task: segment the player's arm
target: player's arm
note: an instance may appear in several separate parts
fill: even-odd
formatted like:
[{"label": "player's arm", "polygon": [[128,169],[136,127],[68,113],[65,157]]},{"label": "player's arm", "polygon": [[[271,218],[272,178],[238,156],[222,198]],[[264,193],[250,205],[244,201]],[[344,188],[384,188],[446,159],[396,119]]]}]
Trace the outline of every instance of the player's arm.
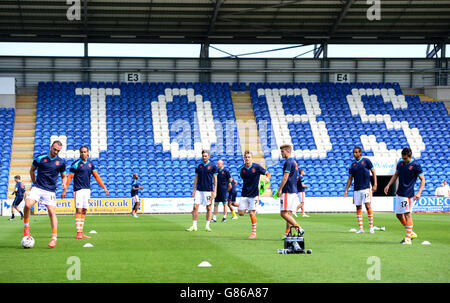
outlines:
[{"label": "player's arm", "polygon": [[399,174],[398,175],[398,171],[396,171],[394,175],[393,175],[388,183],[384,189],[384,193],[387,195],[388,192],[390,187],[397,179]]},{"label": "player's arm", "polygon": [[288,180],[290,172],[285,172],[283,175],[283,179],[282,177],[281,183],[277,192],[277,196],[280,197],[282,193],[282,189],[283,189],[285,185]]},{"label": "player's arm", "polygon": [[344,197],[347,197],[347,193],[349,188],[350,188],[353,178],[354,177],[350,174],[347,181],[344,193]]},{"label": "player's arm", "polygon": [[66,185],[67,181],[67,177],[65,172],[64,172],[60,175],[61,177],[63,190],[67,190],[67,186]]},{"label": "player's arm", "polygon": [[228,183],[228,186],[227,191],[230,192],[232,188],[232,182],[234,182],[234,180],[231,176]]},{"label": "player's arm", "polygon": [[196,189],[198,181],[198,174],[196,174],[194,180],[194,188],[192,193],[192,197],[195,197]]},{"label": "player's arm", "polygon": [[417,200],[420,199],[421,195],[425,185],[425,178],[423,174],[421,174],[418,176],[420,180],[421,181],[420,186],[418,191],[413,198],[413,200]]},{"label": "player's arm", "polygon": [[61,198],[65,198],[66,197],[66,193],[69,186],[74,175],[73,173],[69,173],[69,175],[66,180],[65,189],[63,185],[63,191],[61,195]]},{"label": "player's arm", "polygon": [[305,185],[305,183],[301,182],[303,183],[301,183],[303,188],[307,189],[308,187],[309,186]]},{"label": "player's arm", "polygon": [[12,194],[10,195],[16,195],[17,191],[18,190],[17,185],[16,185]]},{"label": "player's arm", "polygon": [[377,188],[377,178],[375,169],[372,169],[371,171],[374,179],[374,183],[372,188],[372,192],[376,192]]},{"label": "player's arm", "polygon": [[33,164],[32,167],[30,169],[30,176],[32,184],[35,184],[36,182],[36,178],[35,174],[36,168]]},{"label": "player's arm", "polygon": [[217,194],[217,174],[214,174],[214,187],[213,198],[215,198]]},{"label": "player's arm", "polygon": [[95,169],[92,173],[92,174],[98,183],[103,189],[108,197],[109,193],[109,192],[101,178],[96,170]]}]

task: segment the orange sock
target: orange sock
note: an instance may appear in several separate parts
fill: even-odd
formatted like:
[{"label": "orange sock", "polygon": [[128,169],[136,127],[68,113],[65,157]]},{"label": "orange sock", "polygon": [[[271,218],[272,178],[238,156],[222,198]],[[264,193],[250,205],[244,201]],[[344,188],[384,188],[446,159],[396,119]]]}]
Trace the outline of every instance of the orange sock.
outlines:
[{"label": "orange sock", "polygon": [[406,238],[411,238],[412,231],[413,227],[413,222],[411,219],[410,221],[406,221],[405,230],[406,228]]},{"label": "orange sock", "polygon": [[373,212],[371,208],[368,210],[367,211],[368,215],[369,227],[372,228],[373,228]]},{"label": "orange sock", "polygon": [[52,229],[52,237],[51,238],[56,240],[57,238],[57,230],[56,229]]},{"label": "orange sock", "polygon": [[256,230],[257,220],[256,216],[250,216],[252,224],[252,233],[255,234],[256,234]]},{"label": "orange sock", "polygon": [[24,224],[25,226],[29,226],[29,218],[24,218]]},{"label": "orange sock", "polygon": [[362,209],[357,209],[357,216],[359,228],[361,231],[363,228],[363,224],[362,213]]},{"label": "orange sock", "polygon": [[80,229],[81,227],[81,232],[83,232],[85,219],[85,215],[83,213],[81,216],[81,225]]},{"label": "orange sock", "polygon": [[75,221],[77,234],[78,232],[82,232],[82,228],[81,225],[82,219],[80,214],[75,214]]}]

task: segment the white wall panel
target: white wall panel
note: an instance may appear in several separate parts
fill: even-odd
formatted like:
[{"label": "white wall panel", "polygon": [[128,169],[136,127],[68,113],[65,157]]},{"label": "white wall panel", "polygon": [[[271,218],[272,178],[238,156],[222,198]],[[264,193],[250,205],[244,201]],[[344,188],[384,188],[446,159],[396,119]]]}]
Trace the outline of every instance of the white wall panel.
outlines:
[{"label": "white wall panel", "polygon": [[237,66],[237,60],[235,59],[211,59],[211,68],[216,69],[230,69],[235,71],[219,72],[212,72],[211,75],[211,81],[214,82],[230,82],[230,83],[238,81]]},{"label": "white wall panel", "polygon": [[[294,81],[297,82],[320,82],[320,73],[317,73],[309,71],[305,72],[306,71],[300,71],[300,70],[295,72],[294,77]],[[312,70],[316,69],[319,70],[320,68],[320,60],[314,59],[297,59],[294,61],[294,65],[295,69],[308,69]]]},{"label": "white wall panel", "polygon": [[429,71],[435,68],[435,63],[434,59],[428,59],[426,60],[417,60],[413,61],[413,68],[423,70],[423,72],[419,73],[414,73],[413,78],[413,82],[412,87],[417,87],[434,86],[435,84],[435,73]]}]

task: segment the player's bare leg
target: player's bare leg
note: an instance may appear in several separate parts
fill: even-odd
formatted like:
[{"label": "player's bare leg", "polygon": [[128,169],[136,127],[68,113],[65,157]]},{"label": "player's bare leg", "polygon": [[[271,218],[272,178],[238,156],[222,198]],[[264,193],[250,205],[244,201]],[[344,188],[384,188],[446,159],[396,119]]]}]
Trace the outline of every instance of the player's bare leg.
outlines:
[{"label": "player's bare leg", "polygon": [[222,223],[225,223],[226,221],[226,217],[228,212],[227,209],[227,203],[222,203],[224,209],[223,210],[223,216]]},{"label": "player's bare leg", "polygon": [[281,211],[280,214],[282,218],[286,221],[286,230],[284,236],[283,234],[283,239],[288,234],[291,227],[292,226],[294,226],[299,229],[300,233],[303,234],[304,232],[304,231],[292,216],[292,211]]},{"label": "player's bare leg", "polygon": [[49,215],[52,232],[51,240],[48,245],[48,246],[52,248],[56,246],[57,238],[57,230],[58,222],[55,209],[55,206],[51,206],[47,205],[48,217]]},{"label": "player's bare leg", "polygon": [[30,199],[26,199],[26,200],[24,208],[24,236],[29,236],[30,234],[30,228],[29,219],[31,212],[31,208],[35,205],[36,201]]},{"label": "player's bare leg", "polygon": [[199,204],[194,204],[192,212],[191,211],[192,215],[193,225],[185,231],[189,231],[189,232],[193,231],[197,231],[197,227],[198,213]]},{"label": "player's bare leg", "polygon": [[414,233],[412,229],[413,229],[413,223],[412,216],[410,212],[402,214],[396,214],[396,216],[401,223],[405,228],[406,232],[405,240],[402,241],[402,243],[410,244],[410,240],[413,239],[417,238],[417,234]]},{"label": "player's bare leg", "polygon": [[233,217],[231,218],[234,219],[238,219],[238,216],[237,216],[235,211],[233,207],[233,206],[238,207],[238,204],[234,202],[229,202],[227,203],[229,208],[231,212]]},{"label": "player's bare leg", "polygon": [[206,208],[206,223],[205,230],[209,232],[211,232],[210,225],[212,214],[212,205],[207,205]]},{"label": "player's bare leg", "polygon": [[214,211],[212,219],[212,222],[217,222],[217,216],[219,205],[219,204],[220,203],[216,202],[214,204]]}]

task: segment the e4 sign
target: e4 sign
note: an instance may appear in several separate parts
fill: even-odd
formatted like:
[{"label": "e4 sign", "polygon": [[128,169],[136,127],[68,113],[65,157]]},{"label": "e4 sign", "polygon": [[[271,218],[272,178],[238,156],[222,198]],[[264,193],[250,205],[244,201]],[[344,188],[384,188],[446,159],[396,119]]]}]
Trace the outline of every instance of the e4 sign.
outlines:
[{"label": "e4 sign", "polygon": [[335,76],[335,82],[349,82],[350,79],[349,74],[345,73],[336,73]]}]

